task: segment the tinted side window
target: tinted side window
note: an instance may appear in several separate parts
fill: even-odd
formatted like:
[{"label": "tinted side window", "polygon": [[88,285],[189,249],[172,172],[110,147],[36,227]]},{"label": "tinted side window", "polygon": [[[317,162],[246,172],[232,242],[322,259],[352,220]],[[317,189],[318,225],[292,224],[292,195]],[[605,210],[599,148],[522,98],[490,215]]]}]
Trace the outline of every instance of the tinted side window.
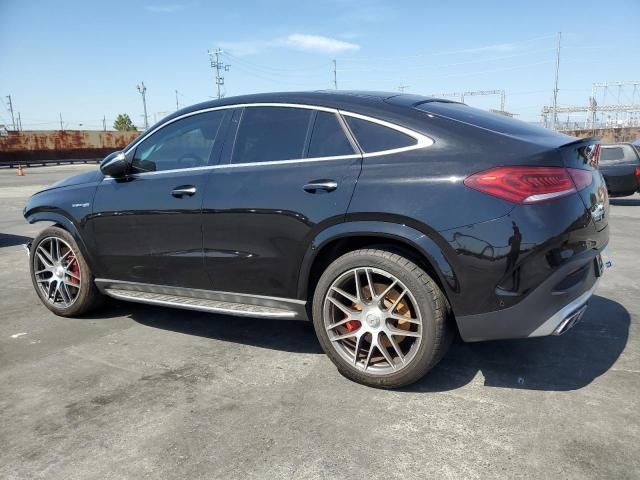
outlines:
[{"label": "tinted side window", "polygon": [[358,143],[365,153],[375,152],[411,146],[417,143],[416,139],[398,131],[373,122],[349,116],[344,116]]},{"label": "tinted side window", "polygon": [[210,154],[224,117],[224,110],[219,110],[195,115],[176,121],[162,128],[144,140],[137,146],[132,164],[134,171],[140,172],[157,171],[204,166],[208,164]]},{"label": "tinted side window", "polygon": [[338,120],[337,116],[333,113],[318,111],[315,121],[311,138],[307,157],[309,158],[350,155],[355,153],[351,144]]},{"label": "tinted side window", "polygon": [[302,158],[308,129],[312,111],[307,109],[284,107],[245,107],[237,133],[232,159],[232,163],[247,163],[297,159]]}]

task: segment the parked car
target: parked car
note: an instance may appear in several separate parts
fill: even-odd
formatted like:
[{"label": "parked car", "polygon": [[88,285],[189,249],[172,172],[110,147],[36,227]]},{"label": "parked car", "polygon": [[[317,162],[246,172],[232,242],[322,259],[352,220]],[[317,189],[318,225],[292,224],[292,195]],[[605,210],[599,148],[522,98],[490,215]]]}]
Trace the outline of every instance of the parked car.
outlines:
[{"label": "parked car", "polygon": [[605,180],[609,195],[613,197],[619,197],[633,195],[640,190],[640,156],[638,151],[632,144],[622,143],[620,144],[602,145],[600,155],[600,170]]},{"label": "parked car", "polygon": [[[98,169],[64,180],[32,196],[23,212],[28,222],[48,221],[56,223],[39,234],[29,247],[32,282],[42,302],[58,316],[78,316],[97,306],[105,295],[124,300],[232,315],[277,319],[311,319],[322,348],[345,376],[363,384],[389,388],[406,385],[421,378],[444,354],[454,333],[469,341],[561,335],[581,317],[603,271],[601,253],[608,241],[608,196],[597,166],[598,141],[570,137],[451,101],[404,94],[349,92],[313,92],[251,95],[208,102],[180,110],[155,125],[122,151],[108,156]],[[226,316],[210,321],[233,321]]]}]

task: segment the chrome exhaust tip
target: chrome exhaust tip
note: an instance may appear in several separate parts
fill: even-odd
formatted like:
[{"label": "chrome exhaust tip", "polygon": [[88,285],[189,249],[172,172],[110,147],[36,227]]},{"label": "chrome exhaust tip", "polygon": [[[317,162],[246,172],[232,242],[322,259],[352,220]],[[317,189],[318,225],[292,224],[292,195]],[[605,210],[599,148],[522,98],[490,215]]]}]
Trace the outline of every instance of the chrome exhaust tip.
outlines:
[{"label": "chrome exhaust tip", "polygon": [[587,304],[586,303],[567,316],[553,332],[552,335],[558,336],[565,333],[577,324],[581,319],[585,312],[587,308]]}]

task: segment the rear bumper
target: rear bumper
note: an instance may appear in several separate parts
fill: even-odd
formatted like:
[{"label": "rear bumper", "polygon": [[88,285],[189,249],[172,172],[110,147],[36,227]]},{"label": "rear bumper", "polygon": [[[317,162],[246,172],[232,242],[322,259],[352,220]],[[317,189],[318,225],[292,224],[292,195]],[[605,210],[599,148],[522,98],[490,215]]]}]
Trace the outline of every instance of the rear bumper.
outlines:
[{"label": "rear bumper", "polygon": [[588,301],[595,291],[599,280],[597,270],[596,258],[600,252],[591,249],[559,268],[541,284],[513,306],[492,312],[463,316],[456,318],[462,340],[470,342],[488,340],[522,338],[563,334],[579,321],[584,313]]}]

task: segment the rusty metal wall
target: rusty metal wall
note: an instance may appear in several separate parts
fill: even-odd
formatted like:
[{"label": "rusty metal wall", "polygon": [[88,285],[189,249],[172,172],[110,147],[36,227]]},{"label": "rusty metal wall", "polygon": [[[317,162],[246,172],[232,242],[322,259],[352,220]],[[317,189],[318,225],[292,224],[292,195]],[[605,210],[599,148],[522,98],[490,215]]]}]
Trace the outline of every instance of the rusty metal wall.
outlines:
[{"label": "rusty metal wall", "polygon": [[141,132],[91,131],[67,130],[69,131],[43,131],[9,132],[8,136],[0,136],[0,162],[28,162],[32,160],[55,159],[101,158],[114,151],[122,149],[137,137]]},{"label": "rusty metal wall", "polygon": [[583,137],[596,136],[601,138],[602,143],[616,143],[631,142],[640,139],[640,127],[626,127],[624,128],[615,128],[591,129],[583,129],[562,131],[562,133],[578,137]]}]

